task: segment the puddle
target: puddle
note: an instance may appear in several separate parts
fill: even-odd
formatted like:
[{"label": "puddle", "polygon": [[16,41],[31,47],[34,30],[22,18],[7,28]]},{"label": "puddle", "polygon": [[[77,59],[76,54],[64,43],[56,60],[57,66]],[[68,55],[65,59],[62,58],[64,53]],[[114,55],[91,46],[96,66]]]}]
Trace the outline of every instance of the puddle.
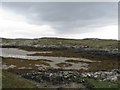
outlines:
[{"label": "puddle", "polygon": [[[54,62],[49,62],[51,66],[52,67],[57,68],[59,67],[55,65],[58,63],[65,62],[65,60],[71,60],[69,59],[73,60],[77,60],[89,62],[94,62],[92,60],[81,58],[74,58],[60,57],[53,57],[49,56],[51,57],[47,56],[27,56],[27,54],[42,53],[52,53],[50,51],[38,52],[28,51],[22,50],[15,48],[0,48],[0,51],[3,51],[1,52],[0,53],[0,56],[5,57],[11,57],[15,58],[28,59],[36,60],[40,59],[44,59],[53,61]],[[73,69],[79,69],[81,67],[85,67],[89,65],[86,63],[76,63],[78,64],[74,64],[71,66],[66,68]]]}]

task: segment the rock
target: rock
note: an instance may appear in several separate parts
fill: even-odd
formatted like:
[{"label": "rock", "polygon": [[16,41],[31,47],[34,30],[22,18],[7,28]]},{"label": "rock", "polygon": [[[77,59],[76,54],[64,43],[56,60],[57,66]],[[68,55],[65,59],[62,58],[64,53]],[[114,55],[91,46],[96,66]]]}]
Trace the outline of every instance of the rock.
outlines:
[{"label": "rock", "polygon": [[17,69],[25,69],[27,67],[20,67]]},{"label": "rock", "polygon": [[94,77],[95,79],[98,78],[98,75],[95,75]]},{"label": "rock", "polygon": [[[119,75],[117,71],[119,70],[104,71],[92,72],[86,72],[82,73],[75,71],[65,71],[61,69],[55,69],[55,71],[52,67],[52,69],[46,69],[42,71],[38,70],[40,71],[34,71],[30,70],[32,71],[22,73],[22,75],[24,78],[31,79],[37,82],[43,82],[41,83],[46,82],[50,82],[55,85],[58,84],[63,84],[73,82],[78,82],[76,83],[84,82],[84,79],[82,79],[87,77],[89,78],[93,78],[99,80],[116,82],[117,81],[119,76],[120,76],[120,73]],[[81,78],[81,79],[79,82],[78,79]]]},{"label": "rock", "polygon": [[91,74],[89,73],[87,73],[87,77],[91,77]]},{"label": "rock", "polygon": [[87,77],[87,74],[85,73],[80,74],[83,76],[81,77]]},{"label": "rock", "polygon": [[49,75],[50,77],[53,76],[53,73],[50,73]]},{"label": "rock", "polygon": [[13,65],[2,65],[2,69],[4,69],[15,68],[17,66]]},{"label": "rock", "polygon": [[115,82],[116,81],[118,80],[117,76],[113,76],[112,78],[111,76],[111,81]]}]

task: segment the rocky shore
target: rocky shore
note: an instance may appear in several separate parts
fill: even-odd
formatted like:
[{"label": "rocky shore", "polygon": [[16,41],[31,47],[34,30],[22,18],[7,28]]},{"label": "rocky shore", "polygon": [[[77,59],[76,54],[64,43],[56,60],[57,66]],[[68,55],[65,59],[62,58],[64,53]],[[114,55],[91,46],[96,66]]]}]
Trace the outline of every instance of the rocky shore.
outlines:
[{"label": "rocky shore", "polygon": [[36,70],[24,70],[18,71],[16,70],[15,72],[23,77],[27,79],[33,80],[40,83],[49,82],[50,82],[54,85],[67,84],[72,82],[79,83],[85,83],[85,78],[91,78],[96,80],[105,81],[115,82],[119,80],[120,80],[120,69],[114,69],[110,71],[106,71],[90,72],[84,72],[82,73],[78,71],[72,70],[58,69],[51,68],[47,69],[43,69],[34,71]]}]

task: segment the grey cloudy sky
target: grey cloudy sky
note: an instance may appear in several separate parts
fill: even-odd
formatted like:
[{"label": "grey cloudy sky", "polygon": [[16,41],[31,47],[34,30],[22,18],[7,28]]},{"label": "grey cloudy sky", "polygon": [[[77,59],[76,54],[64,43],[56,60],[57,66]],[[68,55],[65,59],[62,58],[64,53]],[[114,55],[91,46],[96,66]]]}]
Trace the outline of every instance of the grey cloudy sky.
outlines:
[{"label": "grey cloudy sky", "polygon": [[100,38],[113,39],[117,39],[118,37],[118,32],[117,28],[118,20],[118,3],[112,2],[55,2],[44,2],[46,3],[38,2],[3,2],[1,11],[2,15],[3,18],[1,23],[5,24],[7,25],[3,25],[1,30],[2,32],[2,37],[19,38],[31,38],[50,37],[56,37],[75,38]]}]

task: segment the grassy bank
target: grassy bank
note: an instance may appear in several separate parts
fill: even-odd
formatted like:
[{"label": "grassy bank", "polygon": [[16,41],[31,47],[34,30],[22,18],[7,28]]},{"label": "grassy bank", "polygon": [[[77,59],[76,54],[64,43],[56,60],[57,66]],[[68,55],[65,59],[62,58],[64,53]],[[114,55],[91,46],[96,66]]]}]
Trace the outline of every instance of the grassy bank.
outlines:
[{"label": "grassy bank", "polygon": [[2,89],[2,70],[0,70],[0,89]]},{"label": "grassy bank", "polygon": [[3,71],[2,76],[2,86],[3,90],[5,88],[29,88],[27,89],[32,88],[37,88],[37,86],[35,85],[36,84],[31,81],[25,79],[12,73],[5,71]]},{"label": "grassy bank", "polygon": [[87,87],[92,89],[92,88],[96,89],[100,89],[101,90],[101,89],[108,90],[108,89],[113,90],[119,90],[120,88],[120,82],[115,82],[105,81],[101,81],[93,79],[85,78],[85,84]]}]

